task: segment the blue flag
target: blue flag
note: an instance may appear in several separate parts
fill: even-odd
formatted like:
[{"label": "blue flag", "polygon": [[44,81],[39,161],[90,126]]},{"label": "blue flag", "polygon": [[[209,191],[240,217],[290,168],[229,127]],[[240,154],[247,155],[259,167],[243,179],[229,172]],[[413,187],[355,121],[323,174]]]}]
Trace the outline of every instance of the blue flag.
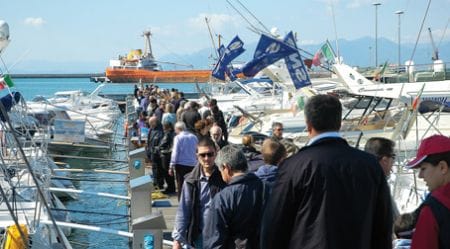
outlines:
[{"label": "blue flag", "polygon": [[306,86],[311,85],[310,77],[305,66],[297,47],[293,33],[292,32],[288,33],[284,39],[284,42],[296,49],[296,52],[291,54],[285,58],[285,62],[287,66],[288,71],[296,89],[298,89]]},{"label": "blue flag", "polygon": [[223,44],[218,48],[219,58],[220,59],[225,52],[225,47]]},{"label": "blue flag", "polygon": [[212,76],[219,79],[224,80],[225,80],[225,72],[229,69],[227,69],[232,60],[234,59],[245,51],[243,47],[243,43],[237,35],[230,43],[226,48],[226,49],[222,46],[218,49],[219,51],[220,58],[216,65],[215,66],[212,72]]},{"label": "blue flag", "polygon": [[266,67],[287,56],[297,51],[296,49],[288,45],[284,42],[268,36],[263,34],[262,34],[254,54],[254,59],[245,65],[242,70],[245,76],[251,77],[255,75],[260,71]]}]

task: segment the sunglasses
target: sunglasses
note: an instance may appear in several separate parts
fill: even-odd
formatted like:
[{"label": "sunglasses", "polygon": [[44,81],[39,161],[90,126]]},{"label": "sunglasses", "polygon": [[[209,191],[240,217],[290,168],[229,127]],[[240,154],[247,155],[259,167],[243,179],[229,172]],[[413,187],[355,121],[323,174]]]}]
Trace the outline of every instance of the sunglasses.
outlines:
[{"label": "sunglasses", "polygon": [[213,152],[209,152],[205,153],[200,153],[197,155],[203,158],[207,157],[205,156],[212,157],[216,154]]}]

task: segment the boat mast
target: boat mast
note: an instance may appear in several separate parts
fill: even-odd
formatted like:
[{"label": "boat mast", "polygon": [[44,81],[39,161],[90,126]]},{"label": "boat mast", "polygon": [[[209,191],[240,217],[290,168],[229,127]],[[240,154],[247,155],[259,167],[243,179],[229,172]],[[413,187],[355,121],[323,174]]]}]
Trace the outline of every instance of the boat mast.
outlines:
[{"label": "boat mast", "polygon": [[[220,59],[218,54],[217,49],[215,45],[214,36],[213,38],[212,32],[210,27],[208,18],[205,15],[205,20],[209,33],[210,37],[213,47],[214,50],[217,58]],[[219,48],[220,46],[220,35],[219,37]]]},{"label": "boat mast", "polygon": [[150,37],[152,34],[150,30],[147,30],[143,32],[142,36],[145,37],[145,42],[144,57],[147,57],[151,59],[154,59],[152,51]]}]

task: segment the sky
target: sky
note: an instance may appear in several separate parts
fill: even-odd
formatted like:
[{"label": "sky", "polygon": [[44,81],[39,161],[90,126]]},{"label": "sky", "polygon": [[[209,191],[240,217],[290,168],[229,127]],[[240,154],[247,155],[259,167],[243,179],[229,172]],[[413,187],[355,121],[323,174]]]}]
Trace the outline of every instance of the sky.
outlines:
[{"label": "sky", "polygon": [[[108,65],[110,59],[117,58],[119,54],[126,54],[129,50],[144,47],[144,42],[141,35],[144,30],[151,29],[153,53],[158,58],[170,53],[181,54],[189,54],[207,48],[212,50],[213,46],[205,20],[207,16],[216,44],[219,33],[222,37],[222,42],[228,43],[237,33],[244,42],[256,42],[260,36],[252,31],[250,25],[229,3],[238,9],[254,26],[263,29],[241,6],[238,0],[170,0],[158,1],[130,0],[126,1],[108,0],[21,0],[7,1],[0,1],[0,19],[8,22],[10,29],[11,43],[1,56],[12,71],[16,65],[44,61],[56,63],[94,63]],[[352,40],[364,37],[375,37],[375,8],[372,0],[287,0],[283,1],[267,0],[240,1],[269,29],[276,27],[282,36],[291,30],[297,33],[299,46],[309,44],[320,44],[327,39],[334,40],[336,36],[340,39]],[[378,27],[378,37],[384,37],[396,42],[398,38],[398,16],[394,12],[400,10],[405,12],[401,17],[401,42],[415,43],[419,30],[429,0],[377,0],[381,5],[377,7]],[[420,43],[430,43],[427,27],[432,29],[435,42],[450,40],[450,30],[445,31],[450,17],[450,0],[432,0],[420,39]],[[333,24],[333,11],[336,22],[336,33]]]}]

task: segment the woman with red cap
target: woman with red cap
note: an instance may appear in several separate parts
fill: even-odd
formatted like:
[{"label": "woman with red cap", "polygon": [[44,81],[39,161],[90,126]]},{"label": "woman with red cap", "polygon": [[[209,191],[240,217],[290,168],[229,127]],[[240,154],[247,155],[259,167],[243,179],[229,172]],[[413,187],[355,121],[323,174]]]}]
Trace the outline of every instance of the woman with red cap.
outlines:
[{"label": "woman with red cap", "polygon": [[419,169],[419,178],[423,179],[431,193],[426,199],[422,205],[420,213],[416,224],[416,228],[412,240],[412,249],[450,249],[450,156],[450,138],[442,135],[434,135],[423,140],[419,147],[416,158],[407,164],[407,168],[415,168]]}]

